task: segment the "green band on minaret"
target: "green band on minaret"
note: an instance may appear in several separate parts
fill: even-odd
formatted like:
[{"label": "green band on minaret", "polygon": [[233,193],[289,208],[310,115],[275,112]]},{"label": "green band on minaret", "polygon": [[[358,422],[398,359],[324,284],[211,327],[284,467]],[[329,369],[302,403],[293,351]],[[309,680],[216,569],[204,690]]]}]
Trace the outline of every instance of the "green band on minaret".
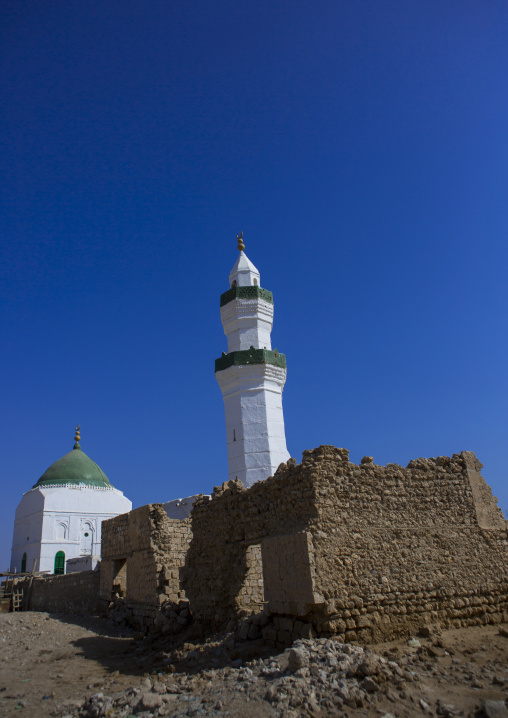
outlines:
[{"label": "green band on minaret", "polygon": [[220,296],[220,305],[221,307],[238,298],[245,299],[254,299],[259,298],[273,305],[273,296],[271,292],[258,286],[234,286]]},{"label": "green band on minaret", "polygon": [[268,364],[286,369],[286,356],[278,352],[264,349],[256,349],[252,348],[247,350],[234,351],[215,360],[215,373],[222,371],[232,366],[246,365],[251,364]]}]

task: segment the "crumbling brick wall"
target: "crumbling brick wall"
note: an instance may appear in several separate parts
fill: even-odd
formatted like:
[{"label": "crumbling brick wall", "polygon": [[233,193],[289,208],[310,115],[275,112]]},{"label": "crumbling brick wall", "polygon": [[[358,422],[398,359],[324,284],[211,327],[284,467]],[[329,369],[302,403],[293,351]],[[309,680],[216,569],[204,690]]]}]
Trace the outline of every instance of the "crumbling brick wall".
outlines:
[{"label": "crumbling brick wall", "polygon": [[208,627],[216,628],[244,614],[244,599],[250,573],[248,546],[260,545],[265,599],[275,619],[264,631],[268,640],[287,642],[312,630],[322,635],[337,634],[344,639],[367,641],[395,635],[427,621],[456,626],[500,621],[508,618],[508,547],[506,523],[480,473],[481,465],[472,453],[412,461],[406,468],[390,463],[386,467],[367,462],[358,466],[349,462],[347,450],[324,446],[304,453],[300,466],[293,460],[279,468],[275,476],[246,489],[232,481],[215,491],[211,501],[198,501],[191,516],[193,535],[185,566],[184,583],[194,616]]},{"label": "crumbling brick wall", "polygon": [[160,606],[167,601],[176,603],[185,597],[180,578],[180,570],[184,563],[191,536],[190,520],[169,519],[161,504],[150,504],[102,522],[102,551],[100,597],[105,609],[118,594],[122,599],[125,606],[124,615],[126,622],[144,630],[153,628]]}]

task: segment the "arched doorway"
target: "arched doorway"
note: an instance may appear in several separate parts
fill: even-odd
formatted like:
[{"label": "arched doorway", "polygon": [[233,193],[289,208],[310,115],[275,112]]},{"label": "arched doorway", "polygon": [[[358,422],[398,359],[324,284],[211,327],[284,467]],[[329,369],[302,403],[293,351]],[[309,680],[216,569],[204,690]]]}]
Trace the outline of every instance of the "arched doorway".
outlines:
[{"label": "arched doorway", "polygon": [[27,553],[25,552],[23,555],[21,565],[21,571],[22,573],[26,572],[27,557]]},{"label": "arched doorway", "polygon": [[54,574],[60,574],[60,575],[65,573],[65,553],[62,551],[58,551],[55,556]]}]

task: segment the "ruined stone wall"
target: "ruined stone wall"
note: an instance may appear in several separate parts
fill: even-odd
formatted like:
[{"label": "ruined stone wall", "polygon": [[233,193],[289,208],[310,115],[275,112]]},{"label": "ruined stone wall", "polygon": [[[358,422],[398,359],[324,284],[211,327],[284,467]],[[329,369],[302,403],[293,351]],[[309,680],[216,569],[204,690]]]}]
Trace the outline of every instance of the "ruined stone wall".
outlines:
[{"label": "ruined stone wall", "polygon": [[100,596],[104,604],[120,599],[125,609],[122,616],[127,623],[143,629],[152,628],[161,605],[168,601],[175,603],[185,598],[180,579],[180,570],[183,565],[191,535],[190,520],[169,519],[161,504],[150,504],[103,522]]},{"label": "ruined stone wall", "polygon": [[300,636],[337,634],[342,640],[370,641],[394,636],[428,622],[455,626],[508,620],[508,544],[506,522],[480,472],[481,465],[472,453],[411,461],[407,467],[391,464],[379,466],[366,456],[360,466],[350,463],[347,450],[326,446],[304,453],[300,466],[292,459],[278,468],[276,475],[247,489],[237,480],[216,488],[212,496],[198,499],[188,520],[169,519],[160,504],[146,506],[103,523],[103,558],[101,570],[101,598],[108,603],[115,597],[116,617],[146,630],[156,625],[168,631],[180,630],[190,619],[188,599],[193,616],[206,631],[239,624],[243,637],[256,637],[262,628],[266,641],[285,645]]},{"label": "ruined stone wall", "polygon": [[[194,616],[207,626],[216,628],[252,608],[244,599],[252,587],[253,564],[257,561],[256,575],[258,582],[262,572],[258,557],[263,554],[263,566],[272,566],[274,572],[280,558],[275,544],[261,543],[268,538],[287,535],[292,536],[305,530],[317,517],[314,483],[310,474],[301,470],[293,459],[292,465],[285,473],[283,481],[277,476],[255,484],[247,491],[239,481],[230,481],[215,489],[211,499],[204,498],[196,503],[191,516],[193,535],[187,556],[184,574],[184,586]],[[304,553],[301,563],[306,564],[306,545],[295,543],[293,548]],[[310,574],[308,570],[302,590],[311,591]],[[251,546],[257,546],[261,548],[252,552]]]},{"label": "ruined stone wall", "polygon": [[33,581],[29,578],[16,581],[16,590],[23,590],[24,596],[24,609],[28,610],[55,613],[86,615],[93,615],[98,613],[98,600],[100,576],[99,570],[94,570],[44,577],[35,577]]},{"label": "ruined stone wall", "polygon": [[493,622],[508,618],[508,547],[506,523],[480,473],[481,465],[472,453],[412,461],[406,468],[393,464],[378,467],[371,460],[358,466],[349,462],[347,451],[330,446],[304,452],[302,464],[281,465],[275,476],[246,490],[232,481],[213,493],[212,500],[198,502],[192,514],[193,534],[183,577],[194,617],[213,628],[244,615],[254,560],[263,574],[263,592],[273,622],[263,632],[270,642],[288,643],[299,636],[315,632],[321,635],[337,634],[344,639],[367,641],[395,635],[426,622],[454,625]]},{"label": "ruined stone wall", "polygon": [[508,608],[508,544],[505,520],[480,472],[481,465],[472,453],[411,461],[407,468],[394,464],[378,466],[371,462],[357,466],[348,462],[344,453],[331,446],[304,453],[302,467],[315,475],[319,520],[311,531],[315,555],[316,593],[323,595],[324,603],[314,608],[314,623],[320,632],[338,634],[350,640],[396,634],[402,627],[432,622],[456,626],[500,621]]}]

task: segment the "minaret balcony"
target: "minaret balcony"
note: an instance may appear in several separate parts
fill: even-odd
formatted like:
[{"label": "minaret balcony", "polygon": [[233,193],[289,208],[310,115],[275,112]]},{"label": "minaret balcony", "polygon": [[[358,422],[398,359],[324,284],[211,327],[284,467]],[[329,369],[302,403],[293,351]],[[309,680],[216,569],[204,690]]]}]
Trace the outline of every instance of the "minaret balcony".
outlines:
[{"label": "minaret balcony", "polygon": [[215,373],[222,371],[232,366],[237,366],[253,364],[269,364],[286,370],[286,356],[280,353],[276,350],[258,349],[251,347],[250,349],[230,352],[229,354],[224,353],[223,356],[215,360]]},{"label": "minaret balcony", "polygon": [[238,298],[245,299],[261,299],[273,305],[273,297],[272,292],[263,288],[253,285],[255,286],[234,286],[225,292],[220,297],[220,307],[224,306],[230,302]]}]

